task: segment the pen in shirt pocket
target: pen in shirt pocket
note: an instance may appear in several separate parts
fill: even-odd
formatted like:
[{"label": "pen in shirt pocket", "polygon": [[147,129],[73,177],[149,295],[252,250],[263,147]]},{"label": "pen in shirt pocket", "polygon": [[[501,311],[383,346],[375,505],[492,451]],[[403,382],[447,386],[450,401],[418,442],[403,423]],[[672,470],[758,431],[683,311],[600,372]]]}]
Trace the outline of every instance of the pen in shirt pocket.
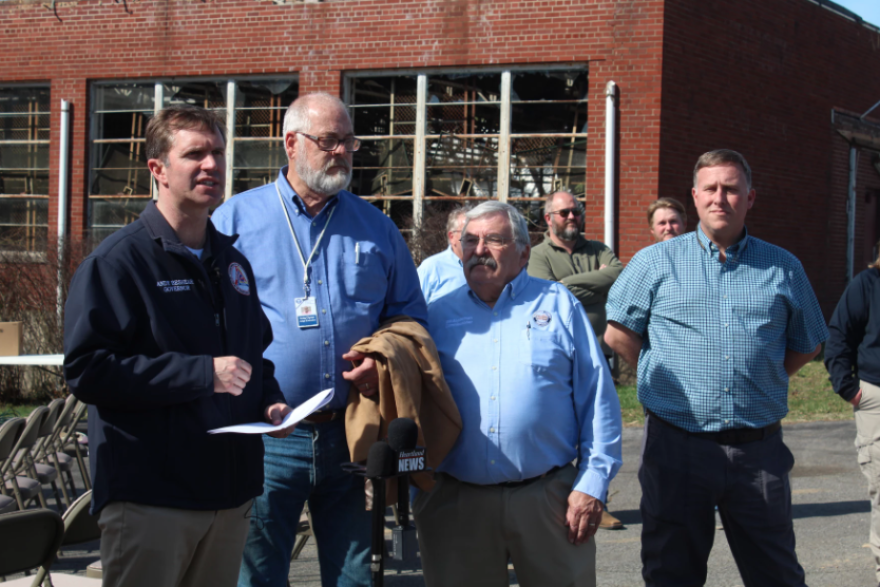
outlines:
[{"label": "pen in shirt pocket", "polygon": [[355,265],[359,264],[359,260],[360,250],[359,242],[355,242]]},{"label": "pen in shirt pocket", "polygon": [[530,340],[531,321],[528,321],[526,327],[527,339]]}]

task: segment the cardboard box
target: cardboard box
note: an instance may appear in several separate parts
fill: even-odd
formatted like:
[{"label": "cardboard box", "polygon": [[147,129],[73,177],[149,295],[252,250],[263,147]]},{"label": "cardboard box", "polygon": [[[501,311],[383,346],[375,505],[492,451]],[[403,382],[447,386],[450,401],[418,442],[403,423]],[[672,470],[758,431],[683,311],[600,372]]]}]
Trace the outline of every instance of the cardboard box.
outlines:
[{"label": "cardboard box", "polygon": [[0,322],[0,356],[17,356],[21,354],[21,350],[23,346],[23,322]]}]

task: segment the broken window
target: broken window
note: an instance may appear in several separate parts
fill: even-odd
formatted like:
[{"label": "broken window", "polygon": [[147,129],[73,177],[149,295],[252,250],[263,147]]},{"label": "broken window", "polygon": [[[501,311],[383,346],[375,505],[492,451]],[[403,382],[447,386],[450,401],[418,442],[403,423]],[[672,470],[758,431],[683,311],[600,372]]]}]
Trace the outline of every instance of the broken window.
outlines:
[{"label": "broken window", "polygon": [[[381,207],[400,227],[421,226],[422,219],[444,214],[458,203],[498,199],[516,204],[528,217],[542,218],[540,198],[558,189],[567,189],[582,200],[586,190],[586,160],[588,75],[585,66],[509,71],[433,72],[399,75],[351,74],[346,78],[347,96],[356,135],[364,142],[354,158],[352,190]],[[419,140],[423,150],[423,165],[418,164]],[[423,130],[418,128],[417,120],[424,120]]]},{"label": "broken window", "polygon": [[287,163],[280,134],[285,109],[297,96],[298,86],[295,76],[277,79],[203,80],[163,80],[133,83],[99,83],[94,86],[92,120],[92,145],[89,192],[89,225],[92,238],[99,241],[139,217],[148,201],[156,195],[156,188],[148,168],[144,149],[146,126],[152,116],[161,108],[173,104],[190,104],[213,110],[227,126],[227,174],[226,197],[273,180],[280,167]]},{"label": "broken window", "polygon": [[11,86],[0,88],[0,249],[16,251],[45,252],[48,234],[50,87],[35,87]]}]

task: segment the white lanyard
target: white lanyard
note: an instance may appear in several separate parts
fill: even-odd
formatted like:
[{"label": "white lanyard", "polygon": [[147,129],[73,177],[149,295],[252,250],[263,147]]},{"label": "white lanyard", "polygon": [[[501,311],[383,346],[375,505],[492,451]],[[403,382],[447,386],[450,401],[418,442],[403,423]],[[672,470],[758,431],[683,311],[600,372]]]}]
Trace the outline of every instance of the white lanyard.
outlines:
[{"label": "white lanyard", "polygon": [[315,255],[319,247],[336,207],[335,204],[330,211],[324,226],[308,258],[305,258],[293,228],[290,216],[286,206],[276,179],[275,185],[281,206],[284,211],[292,238],[303,266],[303,285],[305,298],[309,298],[309,286],[310,282],[309,275],[309,266]]}]

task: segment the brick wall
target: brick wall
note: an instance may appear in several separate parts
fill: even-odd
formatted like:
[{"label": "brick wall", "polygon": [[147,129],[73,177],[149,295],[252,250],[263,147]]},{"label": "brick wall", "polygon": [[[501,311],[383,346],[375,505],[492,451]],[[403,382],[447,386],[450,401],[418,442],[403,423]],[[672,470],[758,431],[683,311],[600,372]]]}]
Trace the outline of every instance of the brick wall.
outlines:
[{"label": "brick wall", "polygon": [[[880,34],[805,0],[692,0],[667,3],[663,49],[663,84],[658,195],[675,197],[687,202],[692,229],[698,220],[690,196],[692,169],[700,153],[723,146],[743,152],[752,167],[757,199],[746,220],[752,234],[788,249],[802,260],[827,317],[833,310],[845,286],[846,204],[848,152],[846,142],[831,127],[831,109],[836,108],[863,113],[880,98]],[[880,180],[865,155],[859,169],[860,202],[858,230],[862,231],[863,191]],[[861,243],[861,231],[855,241]]]},{"label": "brick wall", "polygon": [[[128,14],[121,5],[107,0],[80,0],[58,3],[59,22],[39,1],[1,2],[0,82],[47,80],[52,83],[52,119],[53,161],[57,161],[58,100],[69,99],[73,106],[72,229],[81,233],[86,223],[89,81],[167,76],[216,76],[299,72],[301,92],[322,90],[339,94],[343,72],[356,70],[413,69],[457,66],[465,67],[588,62],[590,67],[588,197],[591,213],[587,233],[601,239],[604,180],[604,87],[611,78],[621,86],[620,131],[625,143],[620,152],[621,189],[626,198],[649,199],[657,182],[659,130],[662,0],[344,0],[283,6],[264,0],[191,1],[130,1]],[[56,223],[57,208],[53,199],[49,222]],[[52,175],[52,192],[57,191],[57,176]]]}]

